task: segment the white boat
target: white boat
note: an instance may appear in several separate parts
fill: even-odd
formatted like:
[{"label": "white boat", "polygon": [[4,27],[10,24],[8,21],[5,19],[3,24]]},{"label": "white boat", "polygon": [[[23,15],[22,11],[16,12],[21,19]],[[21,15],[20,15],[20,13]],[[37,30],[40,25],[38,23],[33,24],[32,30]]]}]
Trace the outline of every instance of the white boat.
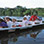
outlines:
[{"label": "white boat", "polygon": [[[29,25],[24,27],[15,27],[14,28],[12,27],[12,28],[0,28],[0,31],[8,31],[8,32],[12,32],[16,30],[20,29],[20,30],[23,30],[23,29],[28,29],[28,28],[30,29],[30,28],[36,27],[37,28],[37,27],[40,27],[41,28],[42,26],[44,26],[44,23],[41,24]],[[41,27],[40,26],[41,26]]]},{"label": "white boat", "polygon": [[[44,23],[40,23],[42,24],[38,24],[30,25],[22,27],[16,27],[12,28],[14,27],[8,28],[0,28],[0,31],[6,31],[10,32],[20,29],[20,30],[24,29],[31,28],[44,25]],[[18,20],[21,21],[22,21],[22,19]],[[40,26],[40,28],[41,28],[41,27]]]}]

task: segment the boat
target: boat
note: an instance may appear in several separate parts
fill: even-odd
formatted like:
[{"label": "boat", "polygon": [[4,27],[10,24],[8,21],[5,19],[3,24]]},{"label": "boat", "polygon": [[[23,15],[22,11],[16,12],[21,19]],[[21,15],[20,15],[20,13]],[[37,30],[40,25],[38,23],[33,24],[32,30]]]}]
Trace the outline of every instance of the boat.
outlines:
[{"label": "boat", "polygon": [[[35,28],[39,28],[37,27],[41,28],[41,26],[44,27],[44,23],[42,23],[40,24],[30,25],[22,27],[17,27],[5,28],[0,28],[0,31],[3,31],[12,32],[16,30],[20,30],[19,29],[21,30],[26,29],[30,28],[28,29]],[[19,23],[21,21],[22,22],[21,18],[19,21],[18,19]]]},{"label": "boat", "polygon": [[[40,24],[30,25],[23,27],[17,27],[5,28],[0,28],[0,31],[4,31],[13,32],[16,30],[20,30],[29,29],[35,28],[35,29],[39,27],[40,28],[41,28],[44,27],[44,23]],[[43,27],[41,27],[41,26],[42,26]]]}]

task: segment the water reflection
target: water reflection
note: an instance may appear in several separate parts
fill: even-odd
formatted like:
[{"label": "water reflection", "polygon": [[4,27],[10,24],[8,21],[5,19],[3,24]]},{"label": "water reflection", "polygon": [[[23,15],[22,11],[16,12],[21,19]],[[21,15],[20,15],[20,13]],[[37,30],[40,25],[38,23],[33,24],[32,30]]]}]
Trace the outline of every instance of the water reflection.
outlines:
[{"label": "water reflection", "polygon": [[[37,43],[35,42],[37,37],[41,36],[41,34],[44,34],[40,32],[43,32],[43,29],[34,29],[34,30],[19,31],[21,32],[17,31],[13,33],[7,33],[7,34],[3,34],[3,35],[1,34],[1,36],[0,36],[0,44],[27,44],[28,43],[28,44],[31,43],[31,44],[34,43],[34,44]],[[18,32],[19,32],[19,33]]]}]

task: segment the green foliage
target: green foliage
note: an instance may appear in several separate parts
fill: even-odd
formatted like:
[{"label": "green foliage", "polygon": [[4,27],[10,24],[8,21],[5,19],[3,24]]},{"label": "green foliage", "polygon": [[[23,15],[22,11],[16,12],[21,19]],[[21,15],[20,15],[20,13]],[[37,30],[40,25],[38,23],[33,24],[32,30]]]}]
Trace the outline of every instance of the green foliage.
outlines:
[{"label": "green foliage", "polygon": [[14,8],[0,8],[0,16],[23,16],[28,13],[28,14],[33,15],[35,13],[39,16],[44,16],[44,8],[33,8],[35,9],[31,8],[28,8],[20,6],[18,6]]},{"label": "green foliage", "polygon": [[26,15],[28,13],[29,15],[31,11],[30,10],[30,9],[27,10],[22,14]]}]

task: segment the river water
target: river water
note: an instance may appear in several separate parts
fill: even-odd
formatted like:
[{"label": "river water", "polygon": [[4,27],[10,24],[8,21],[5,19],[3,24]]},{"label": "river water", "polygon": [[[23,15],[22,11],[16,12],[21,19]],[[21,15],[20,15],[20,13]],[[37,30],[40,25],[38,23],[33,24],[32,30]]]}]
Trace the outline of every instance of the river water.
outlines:
[{"label": "river water", "polygon": [[32,30],[28,29],[26,30],[19,31],[21,30],[17,31],[17,29],[15,32],[11,33],[7,33],[3,32],[5,33],[1,32],[0,35],[0,44],[44,44],[44,29],[30,29]]}]

